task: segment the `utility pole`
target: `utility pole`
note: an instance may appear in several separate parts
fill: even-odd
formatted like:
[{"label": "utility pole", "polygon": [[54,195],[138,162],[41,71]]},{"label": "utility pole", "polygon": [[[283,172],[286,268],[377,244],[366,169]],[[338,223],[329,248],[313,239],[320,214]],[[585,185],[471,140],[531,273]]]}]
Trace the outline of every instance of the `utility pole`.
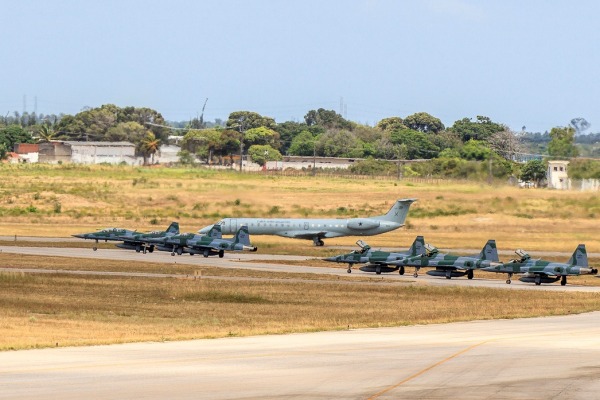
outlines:
[{"label": "utility pole", "polygon": [[312,175],[314,176],[316,173],[316,141],[313,140],[313,162]]},{"label": "utility pole", "polygon": [[240,144],[240,167],[239,169],[240,173],[244,171],[242,170],[243,162],[244,142],[244,117],[242,117],[238,120],[240,135],[241,133]]}]

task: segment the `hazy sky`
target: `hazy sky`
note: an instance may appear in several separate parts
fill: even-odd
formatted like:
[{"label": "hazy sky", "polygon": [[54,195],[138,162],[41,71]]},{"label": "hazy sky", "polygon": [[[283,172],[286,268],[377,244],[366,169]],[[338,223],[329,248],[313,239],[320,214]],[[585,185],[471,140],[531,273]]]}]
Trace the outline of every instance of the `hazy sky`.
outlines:
[{"label": "hazy sky", "polygon": [[441,119],[447,126],[464,117],[487,116],[516,130],[541,131],[568,124],[573,117],[585,117],[592,125],[590,131],[600,132],[600,1],[568,0],[519,1],[451,0],[301,0],[189,0],[101,0],[0,0],[0,36],[2,40],[0,87],[0,113],[23,111],[25,94],[27,111],[33,111],[36,96],[38,113],[76,113],[86,106],[95,107],[108,103],[157,109],[167,120],[187,120],[198,115],[207,97],[205,119],[226,118],[231,111],[248,110],[275,118],[277,122],[302,119],[308,110],[322,108],[335,110],[351,120],[372,125],[383,118],[425,111]]}]

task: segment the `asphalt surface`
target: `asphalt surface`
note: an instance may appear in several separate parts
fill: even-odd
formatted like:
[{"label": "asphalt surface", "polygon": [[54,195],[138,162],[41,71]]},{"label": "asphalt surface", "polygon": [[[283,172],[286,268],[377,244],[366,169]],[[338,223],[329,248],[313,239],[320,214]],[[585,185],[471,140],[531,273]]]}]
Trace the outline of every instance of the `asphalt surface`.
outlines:
[{"label": "asphalt surface", "polygon": [[59,348],[0,353],[0,399],[250,399],[597,399],[600,392],[600,312],[590,314],[517,320],[505,320],[300,334],[157,343],[144,343],[74,348]]},{"label": "asphalt surface", "polygon": [[[504,320],[316,333],[156,343],[149,343],[0,352],[0,399],[165,399],[331,399],[596,399],[600,390],[600,312],[579,315],[513,320]],[[266,271],[326,274],[341,283],[337,276],[363,277],[376,275],[355,271],[348,275],[344,268],[313,267],[271,263],[275,260],[303,260],[307,257],[227,253],[224,259],[184,255],[172,257],[167,251],[144,254],[123,250],[22,247],[0,246],[2,253],[158,262],[173,265],[173,274],[158,274],[138,272],[86,271],[83,264],[81,271],[41,270],[24,270],[33,273],[103,274],[160,278],[177,278],[186,276],[178,271],[178,264],[205,265]],[[510,286],[499,280],[457,278],[450,280],[422,275],[415,279],[409,269],[403,277],[395,273],[379,276],[385,284],[448,285],[500,288],[509,290],[600,291],[600,287],[561,286],[556,284],[537,286],[514,281]],[[270,278],[218,277],[201,279],[230,279],[263,280]],[[378,282],[355,282],[374,285]]]}]

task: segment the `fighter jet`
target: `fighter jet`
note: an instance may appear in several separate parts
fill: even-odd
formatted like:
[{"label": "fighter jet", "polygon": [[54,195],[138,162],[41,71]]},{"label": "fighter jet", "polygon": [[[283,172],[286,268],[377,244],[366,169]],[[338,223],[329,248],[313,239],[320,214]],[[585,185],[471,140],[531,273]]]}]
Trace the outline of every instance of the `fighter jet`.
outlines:
[{"label": "fighter jet", "polygon": [[497,265],[499,260],[495,240],[489,240],[477,256],[462,256],[440,253],[438,249],[428,244],[426,246],[427,251],[420,256],[412,257],[406,259],[401,262],[406,266],[412,266],[416,267],[415,278],[418,274],[418,270],[422,267],[435,267],[435,270],[428,271],[427,274],[433,276],[444,276],[449,279],[466,275],[468,279],[473,279],[473,270]]},{"label": "fighter jet", "polygon": [[[95,240],[96,244],[102,240],[106,242],[110,240],[111,241],[120,241],[127,240],[135,235],[136,231],[129,230],[120,228],[107,228],[95,232],[72,235],[74,237],[85,239],[90,239]],[[98,250],[96,245],[93,248],[94,251]]]},{"label": "fighter jet", "polygon": [[144,255],[147,251],[151,253],[154,251],[155,247],[153,239],[158,239],[167,238],[179,234],[179,224],[176,222],[172,222],[166,231],[154,231],[146,233],[135,233],[129,236],[123,236],[121,239],[125,242],[115,245],[120,248],[134,250],[137,252],[143,251]]},{"label": "fighter jet", "polygon": [[[397,201],[385,215],[362,218],[340,219],[308,219],[272,218],[226,218],[217,223],[221,225],[223,234],[232,234],[242,225],[247,225],[249,234],[256,235],[275,235],[292,238],[312,240],[316,246],[324,246],[323,239],[346,236],[371,236],[391,231],[403,226],[410,206],[417,199],[403,199]],[[198,233],[207,233],[212,226],[208,226],[201,229]]]},{"label": "fighter jet", "polygon": [[400,263],[406,258],[419,255],[425,253],[425,245],[423,236],[417,236],[412,245],[407,252],[389,252],[378,250],[372,250],[370,246],[361,240],[359,240],[355,243],[360,247],[360,250],[355,250],[349,253],[323,259],[327,261],[342,263],[348,263],[347,273],[351,273],[353,264],[360,264],[367,263],[369,264],[359,268],[363,272],[374,272],[377,274],[384,272],[392,272],[398,270],[400,275],[404,275],[405,271],[405,267]]},{"label": "fighter jet", "polygon": [[[198,254],[202,254],[205,258],[215,254],[222,258],[225,251],[257,251],[257,247],[251,245],[249,238],[248,229],[246,226],[242,225],[233,238],[229,239],[218,238],[207,235],[176,235],[165,240],[165,247],[172,246],[172,255],[187,253],[191,255]],[[218,232],[220,235],[220,225],[215,225],[212,232]]]},{"label": "fighter jet", "polygon": [[520,281],[540,285],[543,283],[552,283],[560,280],[562,286],[567,285],[567,276],[573,275],[592,274],[597,274],[599,270],[588,267],[588,262],[586,248],[584,244],[579,244],[570,259],[565,263],[553,262],[539,259],[533,260],[526,252],[521,249],[515,251],[519,258],[498,265],[481,268],[485,271],[504,273],[508,274],[507,284],[510,284],[513,274],[524,274],[519,279]]}]

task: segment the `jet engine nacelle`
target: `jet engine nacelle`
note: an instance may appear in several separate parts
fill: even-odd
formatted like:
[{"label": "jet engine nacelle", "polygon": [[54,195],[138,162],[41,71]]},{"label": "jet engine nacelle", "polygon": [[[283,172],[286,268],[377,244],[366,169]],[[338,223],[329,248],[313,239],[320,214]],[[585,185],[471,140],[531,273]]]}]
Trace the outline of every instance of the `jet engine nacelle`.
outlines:
[{"label": "jet engine nacelle", "polygon": [[[562,278],[559,276],[553,277],[541,275],[540,278],[540,283],[552,283],[556,282]],[[525,275],[519,278],[519,280],[523,282],[530,283],[535,283],[536,281],[536,276],[534,275]]]},{"label": "jet engine nacelle", "polygon": [[376,228],[380,226],[380,221],[375,220],[367,218],[355,218],[349,220],[347,224],[347,228],[355,230],[367,230]]},{"label": "jet engine nacelle", "polygon": [[[426,272],[429,276],[446,277],[447,275],[447,270],[439,269],[434,269],[436,270],[431,270]],[[466,275],[467,271],[461,271],[453,270],[449,273],[451,277],[461,277],[465,275]]]},{"label": "jet engine nacelle", "polygon": [[380,266],[372,264],[368,265],[366,265],[359,268],[360,270],[364,272],[377,273],[377,272],[382,273],[388,273],[393,272],[397,270],[397,268],[392,267],[384,265],[380,265]]}]

